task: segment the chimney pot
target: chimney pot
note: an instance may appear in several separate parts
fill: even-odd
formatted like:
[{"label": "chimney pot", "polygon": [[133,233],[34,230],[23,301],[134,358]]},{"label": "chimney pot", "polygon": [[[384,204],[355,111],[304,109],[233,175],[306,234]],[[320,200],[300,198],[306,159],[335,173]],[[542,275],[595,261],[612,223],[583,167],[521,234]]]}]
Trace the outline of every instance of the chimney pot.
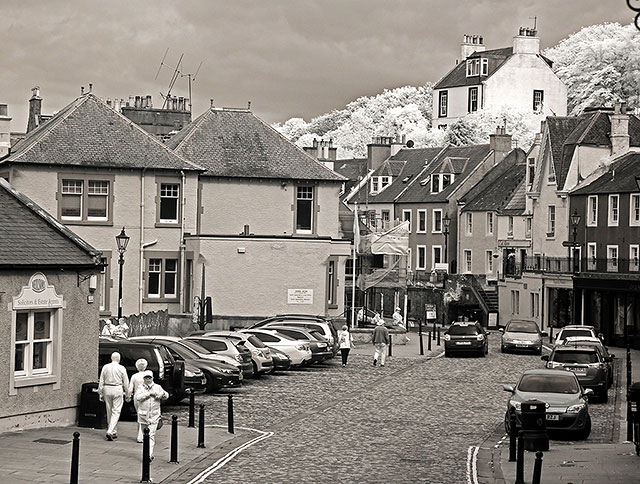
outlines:
[{"label": "chimney pot", "polygon": [[81,86],[81,95],[84,95],[84,86]]},{"label": "chimney pot", "polygon": [[89,83],[89,93],[93,92],[92,91],[92,83]]},{"label": "chimney pot", "polygon": [[214,108],[214,100],[212,97],[210,100],[210,107],[213,108]]},{"label": "chimney pot", "polygon": [[250,110],[251,108],[251,101],[248,101],[248,104],[247,109]]}]

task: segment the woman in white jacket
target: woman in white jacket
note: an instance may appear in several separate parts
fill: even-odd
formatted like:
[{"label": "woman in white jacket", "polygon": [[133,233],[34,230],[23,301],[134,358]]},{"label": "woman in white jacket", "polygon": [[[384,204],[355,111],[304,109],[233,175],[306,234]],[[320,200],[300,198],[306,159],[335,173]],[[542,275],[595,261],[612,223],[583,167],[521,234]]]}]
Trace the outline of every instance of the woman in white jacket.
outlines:
[{"label": "woman in white jacket", "polygon": [[342,366],[346,368],[348,356],[350,349],[354,346],[352,336],[348,329],[348,325],[344,325],[341,331],[338,332],[338,336],[339,346],[341,352],[342,360]]},{"label": "woman in white jacket", "polygon": [[155,434],[161,417],[161,411],[160,402],[167,399],[169,395],[161,386],[153,382],[153,373],[149,370],[145,370],[143,374],[143,384],[138,387],[134,398],[138,403],[137,413],[138,417],[138,422],[143,429],[148,427],[150,444],[149,451],[150,460],[152,461],[154,457]]}]

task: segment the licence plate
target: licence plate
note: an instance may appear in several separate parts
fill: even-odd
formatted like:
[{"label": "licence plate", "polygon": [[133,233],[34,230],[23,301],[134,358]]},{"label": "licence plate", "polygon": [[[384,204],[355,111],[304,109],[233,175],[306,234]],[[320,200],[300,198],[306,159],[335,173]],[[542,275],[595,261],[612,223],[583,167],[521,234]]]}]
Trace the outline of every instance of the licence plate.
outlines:
[{"label": "licence plate", "polygon": [[455,343],[457,344],[455,345],[471,345],[471,342],[467,341],[460,341]]},{"label": "licence plate", "polygon": [[555,421],[559,420],[559,415],[553,414],[546,414],[546,420],[551,420]]},{"label": "licence plate", "polygon": [[582,374],[582,375],[586,374],[586,369],[582,368],[573,368],[572,371],[576,374]]},{"label": "licence plate", "polygon": [[526,344],[516,344],[517,347],[527,347],[530,345]]}]

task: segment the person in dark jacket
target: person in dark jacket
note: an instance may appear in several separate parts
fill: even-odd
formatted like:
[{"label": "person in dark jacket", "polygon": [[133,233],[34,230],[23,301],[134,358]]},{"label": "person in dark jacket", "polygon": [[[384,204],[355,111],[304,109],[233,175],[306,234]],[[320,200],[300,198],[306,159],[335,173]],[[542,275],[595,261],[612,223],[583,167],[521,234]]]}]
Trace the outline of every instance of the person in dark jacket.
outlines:
[{"label": "person in dark jacket", "polygon": [[384,368],[386,354],[387,350],[387,346],[389,343],[389,333],[387,329],[384,325],[384,320],[378,321],[373,333],[372,342],[375,348],[373,363],[375,367],[380,359],[380,366]]}]

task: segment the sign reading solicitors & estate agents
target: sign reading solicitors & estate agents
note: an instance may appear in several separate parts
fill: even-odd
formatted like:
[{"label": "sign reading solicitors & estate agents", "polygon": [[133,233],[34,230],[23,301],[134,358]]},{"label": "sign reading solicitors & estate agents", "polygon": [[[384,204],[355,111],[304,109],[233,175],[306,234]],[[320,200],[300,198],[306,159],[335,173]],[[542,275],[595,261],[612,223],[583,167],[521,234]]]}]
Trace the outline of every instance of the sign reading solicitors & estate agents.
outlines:
[{"label": "sign reading solicitors & estate agents", "polygon": [[288,304],[299,305],[309,305],[313,304],[313,289],[288,289]]},{"label": "sign reading solicitors & estate agents", "polygon": [[49,285],[46,276],[39,272],[32,275],[27,286],[23,286],[19,295],[13,298],[13,310],[52,308],[63,308],[63,298],[57,294],[53,285]]}]

